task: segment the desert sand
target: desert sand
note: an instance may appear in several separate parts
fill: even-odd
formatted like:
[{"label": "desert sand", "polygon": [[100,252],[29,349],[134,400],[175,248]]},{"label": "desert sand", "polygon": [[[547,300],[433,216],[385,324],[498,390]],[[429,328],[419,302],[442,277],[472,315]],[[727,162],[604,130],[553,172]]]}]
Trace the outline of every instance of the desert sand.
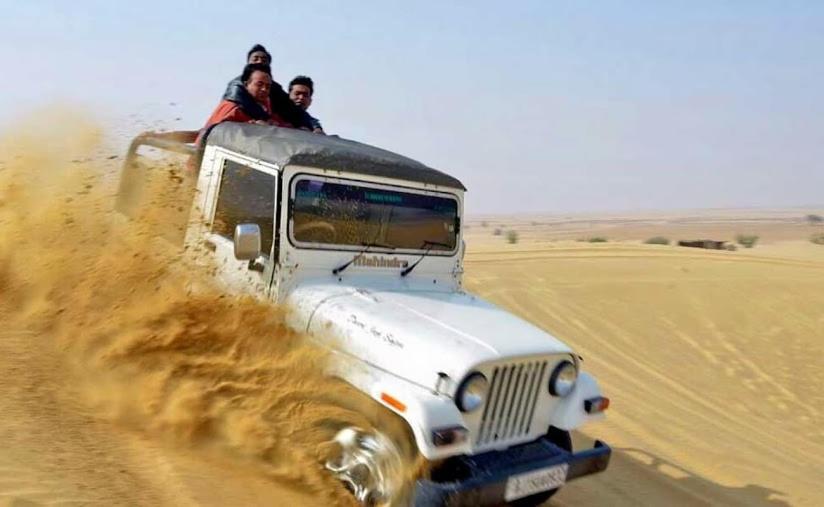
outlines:
[{"label": "desert sand", "polygon": [[[328,479],[320,466],[325,441],[338,424],[367,423],[341,399],[339,386],[319,374],[323,359],[282,326],[281,318],[252,301],[229,301],[207,290],[196,298],[146,232],[125,231],[107,210],[109,166],[93,163],[100,141],[91,128],[62,142],[42,143],[41,132],[7,142],[0,163],[0,505],[349,505],[344,488]],[[821,505],[824,462],[824,247],[806,240],[817,228],[801,219],[808,210],[711,211],[611,216],[480,217],[468,223],[465,286],[560,337],[575,348],[613,402],[606,421],[586,427],[574,437],[577,447],[601,438],[615,448],[611,466],[606,473],[568,484],[550,505],[634,506],[639,505]],[[641,243],[647,237],[731,239],[738,233],[758,234],[762,241],[752,249],[713,251]],[[610,241],[597,244],[574,240],[597,235]],[[519,231],[518,242],[507,244],[507,230]],[[37,168],[49,168],[45,180]]]},{"label": "desert sand", "polygon": [[[569,484],[551,503],[557,505],[820,505],[824,500],[821,478],[824,467],[824,422],[821,405],[824,382],[824,247],[803,240],[818,228],[802,223],[803,211],[760,211],[757,221],[747,220],[753,211],[689,212],[673,216],[590,217],[583,228],[576,219],[532,219],[502,218],[471,222],[467,241],[471,248],[466,261],[466,286],[567,341],[585,358],[584,367],[595,374],[612,403],[607,420],[582,429],[580,443],[602,438],[616,449],[610,469],[602,475]],[[739,232],[758,234],[764,243],[734,252],[641,244],[641,240],[658,234],[673,239],[706,238],[731,239]],[[504,235],[494,236],[495,227],[521,232],[518,244],[508,244]],[[595,244],[564,239],[574,237],[606,236],[608,243]]]}]

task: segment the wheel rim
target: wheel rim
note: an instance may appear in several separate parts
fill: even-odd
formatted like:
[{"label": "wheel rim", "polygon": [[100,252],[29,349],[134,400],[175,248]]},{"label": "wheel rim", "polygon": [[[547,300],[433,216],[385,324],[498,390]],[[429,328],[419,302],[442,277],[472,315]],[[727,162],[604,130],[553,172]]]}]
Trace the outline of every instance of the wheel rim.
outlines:
[{"label": "wheel rim", "polygon": [[359,428],[349,427],[338,432],[333,441],[341,447],[339,456],[327,462],[325,467],[346,485],[361,504],[369,506],[387,504],[401,488],[403,465],[400,453],[390,439],[379,433],[365,432]]}]

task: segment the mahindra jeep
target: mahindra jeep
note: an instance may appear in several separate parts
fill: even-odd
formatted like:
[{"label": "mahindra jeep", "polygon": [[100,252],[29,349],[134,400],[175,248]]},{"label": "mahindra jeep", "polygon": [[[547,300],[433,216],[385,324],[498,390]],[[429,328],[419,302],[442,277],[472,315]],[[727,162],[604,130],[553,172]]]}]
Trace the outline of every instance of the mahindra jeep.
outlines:
[{"label": "mahindra jeep", "polygon": [[[606,469],[612,450],[599,440],[591,448],[573,452],[569,431],[602,417],[610,401],[602,396],[595,379],[581,369],[581,360],[570,347],[543,330],[465,291],[462,286],[464,243],[462,237],[465,186],[454,177],[397,154],[341,138],[260,125],[225,123],[213,127],[199,147],[193,146],[194,133],[145,134],[132,141],[122,176],[118,207],[126,213],[134,206],[139,170],[135,160],[142,145],[187,154],[196,177],[196,191],[184,242],[191,248],[207,245],[220,285],[232,294],[248,294],[289,309],[289,325],[332,348],[331,372],[404,421],[412,445],[430,464],[430,473],[417,480],[410,501],[417,505],[478,505],[508,503],[533,506],[543,502],[568,481]],[[392,502],[399,491],[392,473],[396,444],[385,434],[347,426],[336,435],[340,455],[325,465],[365,504]]]}]

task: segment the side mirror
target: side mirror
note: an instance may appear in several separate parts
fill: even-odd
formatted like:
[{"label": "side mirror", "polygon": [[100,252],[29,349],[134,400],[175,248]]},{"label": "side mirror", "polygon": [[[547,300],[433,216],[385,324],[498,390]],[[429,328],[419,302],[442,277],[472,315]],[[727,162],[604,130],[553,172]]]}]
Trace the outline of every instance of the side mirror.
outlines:
[{"label": "side mirror", "polygon": [[261,232],[260,227],[256,224],[238,224],[235,229],[234,236],[234,255],[237,260],[253,260],[260,256],[261,252]]}]

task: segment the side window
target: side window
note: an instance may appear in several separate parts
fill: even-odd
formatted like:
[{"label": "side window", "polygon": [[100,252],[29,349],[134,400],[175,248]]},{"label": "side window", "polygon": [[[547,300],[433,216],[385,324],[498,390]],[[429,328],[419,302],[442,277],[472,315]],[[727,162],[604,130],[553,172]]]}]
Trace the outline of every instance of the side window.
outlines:
[{"label": "side window", "polygon": [[242,223],[254,223],[259,225],[261,230],[262,252],[268,256],[272,248],[274,224],[276,181],[274,176],[245,166],[230,160],[225,160],[223,169],[212,228],[212,232],[231,240],[233,239],[235,225]]}]

